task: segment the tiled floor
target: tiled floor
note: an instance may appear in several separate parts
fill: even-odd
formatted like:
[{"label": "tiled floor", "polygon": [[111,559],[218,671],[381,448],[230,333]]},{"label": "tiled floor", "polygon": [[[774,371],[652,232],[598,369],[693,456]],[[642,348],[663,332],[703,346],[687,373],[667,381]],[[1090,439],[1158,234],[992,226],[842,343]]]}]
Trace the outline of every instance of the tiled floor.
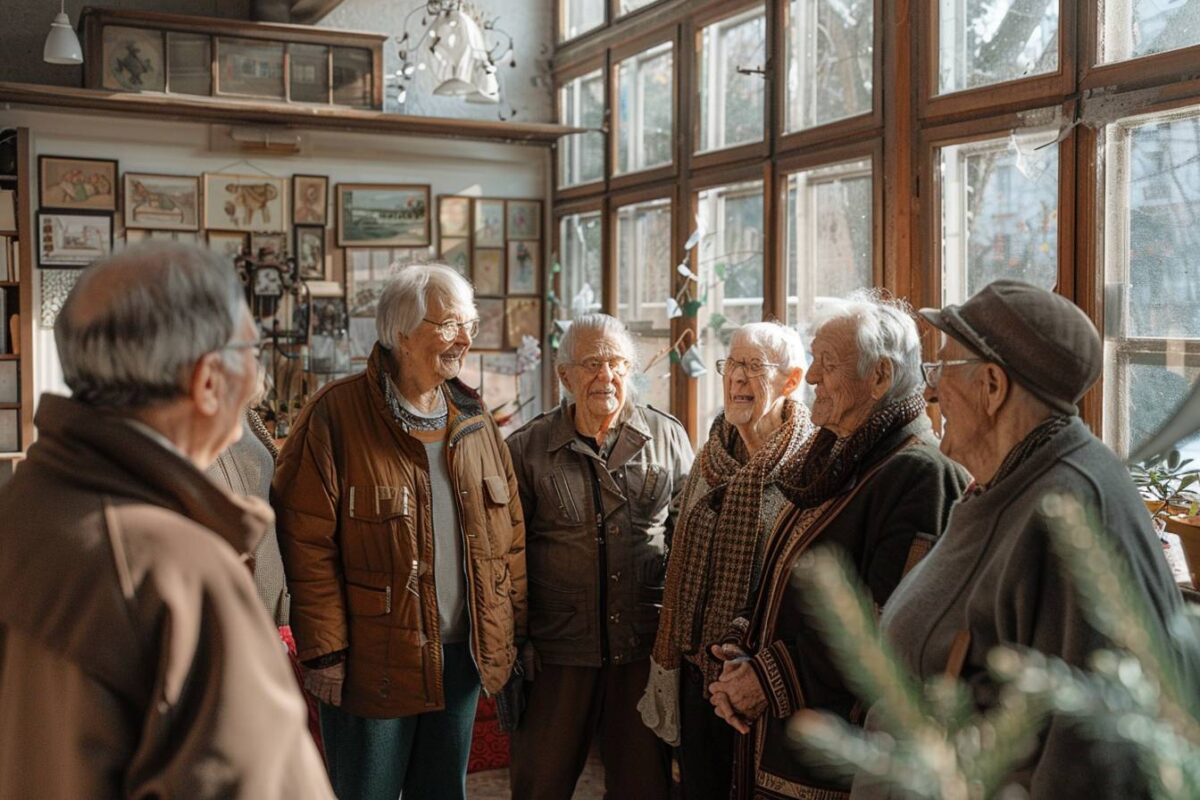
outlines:
[{"label": "tiled floor", "polygon": [[[467,793],[469,800],[510,800],[508,777],[508,769],[499,769],[467,775]],[[602,767],[593,752],[577,785],[572,800],[602,800],[604,793],[604,783]]]}]

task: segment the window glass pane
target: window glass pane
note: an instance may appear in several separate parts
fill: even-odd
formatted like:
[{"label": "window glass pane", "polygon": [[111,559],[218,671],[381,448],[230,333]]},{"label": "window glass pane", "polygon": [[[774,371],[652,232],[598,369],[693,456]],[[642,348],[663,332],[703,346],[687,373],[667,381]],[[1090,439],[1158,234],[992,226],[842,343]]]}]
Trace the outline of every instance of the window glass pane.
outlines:
[{"label": "window glass pane", "polygon": [[[670,344],[670,327],[666,311],[666,300],[672,293],[671,205],[669,200],[663,199],[622,206],[617,209],[617,315],[634,335],[643,369],[655,355]],[[670,410],[670,360],[664,357],[643,378],[635,379],[634,385],[641,384],[639,402],[647,402],[662,410]]]},{"label": "window glass pane", "polygon": [[[604,174],[604,135],[599,129],[586,133],[567,136],[559,140],[559,185],[564,187],[577,185],[602,179]],[[570,126],[597,129],[603,126],[604,102],[604,83],[602,70],[597,70],[570,81],[559,90],[561,123]]]},{"label": "window glass pane", "polygon": [[560,19],[559,42],[571,39],[600,26],[604,23],[604,6],[607,0],[560,0]]},{"label": "window glass pane", "polygon": [[786,251],[787,289],[787,323],[805,328],[817,305],[824,299],[845,296],[855,289],[869,287],[873,284],[872,246],[873,224],[872,164],[870,158],[817,167],[788,175],[787,188]]},{"label": "window glass pane", "polygon": [[617,155],[616,174],[625,173],[667,164],[672,161],[673,117],[673,54],[671,42],[666,42],[617,64],[618,108],[616,117]]},{"label": "window glass pane", "polygon": [[724,405],[722,381],[715,368],[716,359],[725,357],[729,340],[734,329],[742,324],[761,320],[763,307],[763,185],[760,180],[713,188],[699,193],[699,214],[709,232],[700,243],[694,269],[701,281],[693,287],[702,303],[697,320],[700,331],[701,352],[708,372],[699,377],[698,404],[699,438],[703,441],[716,414]]},{"label": "window glass pane", "polygon": [[786,58],[788,100],[785,115],[785,130],[789,132],[810,128],[869,112],[872,108],[874,30],[874,0],[791,0],[788,5]]},{"label": "window glass pane", "polygon": [[959,303],[994,280],[1002,278],[1018,279],[1053,290],[1058,280],[1058,149],[1055,143],[1057,130],[1016,133],[1006,137],[940,147],[940,182],[943,303]]},{"label": "window glass pane", "polygon": [[1099,62],[1106,63],[1139,57],[1200,44],[1200,4],[1190,0],[1101,0],[1102,31],[1099,43]]},{"label": "window glass pane", "polygon": [[944,94],[1058,71],[1059,0],[939,0],[939,69],[938,94]]},{"label": "window glass pane", "polygon": [[744,74],[740,69],[763,69],[765,64],[766,26],[764,8],[755,7],[742,14],[705,27],[702,32],[699,59],[700,142],[698,153],[761,140],[763,136],[764,104],[766,81],[761,73]]},{"label": "window glass pane", "polygon": [[[1105,439],[1122,455],[1146,438],[1174,408],[1200,374],[1200,268],[1194,256],[1200,249],[1200,161],[1195,156],[1200,143],[1200,107],[1122,121],[1106,128],[1103,154],[1105,167],[1105,319],[1106,332]],[[1189,457],[1200,457],[1200,439],[1193,438],[1186,447]]]},{"label": "window glass pane", "polygon": [[560,262],[561,266],[560,299],[562,306],[572,318],[583,314],[602,310],[601,215],[599,211],[564,216],[560,221],[559,238]]},{"label": "window glass pane", "polygon": [[659,0],[620,0],[619,6],[618,15],[624,15],[652,4]]}]

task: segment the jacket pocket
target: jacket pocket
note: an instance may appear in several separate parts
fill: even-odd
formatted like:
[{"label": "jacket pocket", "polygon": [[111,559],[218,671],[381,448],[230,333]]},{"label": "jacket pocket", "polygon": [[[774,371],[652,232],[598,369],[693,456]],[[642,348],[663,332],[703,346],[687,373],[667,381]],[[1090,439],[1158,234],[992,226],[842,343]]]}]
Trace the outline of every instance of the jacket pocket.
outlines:
[{"label": "jacket pocket", "polygon": [[506,556],[512,546],[512,518],[509,506],[512,501],[507,481],[503,476],[497,475],[483,476],[483,508],[492,554],[496,556]]},{"label": "jacket pocket", "polygon": [[413,491],[407,486],[358,484],[349,486],[345,522],[340,526],[341,556],[346,567],[389,573],[398,568],[407,570],[410,562],[415,562],[418,558],[415,546],[414,512],[416,500]]},{"label": "jacket pocket", "polygon": [[529,599],[528,624],[530,637],[535,640],[553,641],[586,639],[590,633],[591,617],[586,608],[586,591],[583,587],[571,588],[557,586],[530,576],[528,580]]},{"label": "jacket pocket", "polygon": [[578,501],[571,491],[570,483],[560,467],[552,470],[541,478],[541,494],[538,499],[539,507],[544,505],[552,512],[548,515],[554,523],[569,525],[578,525],[583,521]]},{"label": "jacket pocket", "polygon": [[347,582],[346,587],[347,606],[351,615],[360,617],[379,616],[390,614],[392,609],[392,593],[390,587],[380,589]]},{"label": "jacket pocket", "polygon": [[663,524],[666,519],[670,497],[670,480],[665,468],[660,465],[651,463],[630,463],[626,468],[626,484],[630,506],[636,522],[647,527],[652,527]]}]

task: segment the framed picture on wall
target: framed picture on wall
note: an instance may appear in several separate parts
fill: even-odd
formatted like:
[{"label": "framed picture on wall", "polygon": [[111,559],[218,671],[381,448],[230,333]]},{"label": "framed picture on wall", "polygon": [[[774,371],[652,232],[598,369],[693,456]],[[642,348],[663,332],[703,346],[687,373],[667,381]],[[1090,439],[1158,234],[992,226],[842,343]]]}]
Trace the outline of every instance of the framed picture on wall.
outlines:
[{"label": "framed picture on wall", "polygon": [[507,298],[506,303],[506,346],[510,349],[515,349],[521,345],[524,336],[531,336],[540,341],[541,307],[541,300],[537,298]]},{"label": "framed picture on wall", "polygon": [[129,229],[141,229],[195,231],[199,228],[200,186],[198,176],[176,176],[126,172],[123,177],[124,213],[124,228]]},{"label": "framed picture on wall", "polygon": [[151,91],[160,92],[165,90],[166,78],[163,32],[144,28],[107,25],[103,27],[101,48],[103,63],[102,88],[122,91]]},{"label": "framed picture on wall", "polygon": [[478,249],[474,250],[473,269],[473,284],[477,295],[504,295],[505,282],[504,269],[504,249]]},{"label": "framed picture on wall", "polygon": [[501,298],[476,298],[476,306],[479,319],[479,330],[472,344],[473,350],[503,350],[504,342],[505,300]]},{"label": "framed picture on wall", "polygon": [[113,218],[111,214],[76,212],[67,213],[39,211],[37,215],[38,246],[38,263],[40,267],[85,267],[97,259],[106,256],[113,250]]},{"label": "framed picture on wall", "polygon": [[193,231],[152,230],[144,229],[125,229],[125,242],[127,246],[145,241],[171,241],[191,243],[197,242],[198,233]]},{"label": "framed picture on wall", "polygon": [[469,239],[461,238],[441,238],[439,249],[439,257],[444,263],[458,271],[464,278],[471,279],[471,273]]},{"label": "framed picture on wall", "polygon": [[277,100],[282,100],[286,97],[284,81],[284,43],[261,40],[226,37],[217,37],[217,94]]},{"label": "framed picture on wall", "polygon": [[250,238],[251,251],[256,255],[264,250],[283,260],[288,254],[287,234],[283,233],[268,233],[252,232]]},{"label": "framed picture on wall", "polygon": [[117,160],[101,159],[89,159],[39,155],[39,190],[40,204],[43,209],[105,211],[114,213],[117,209],[117,192],[118,164]]},{"label": "framed picture on wall", "polygon": [[295,230],[295,242],[294,253],[297,259],[298,272],[301,279],[310,280],[324,280],[326,276],[325,261],[325,228],[321,226],[306,226],[296,225]]},{"label": "framed picture on wall", "polygon": [[299,225],[328,225],[328,176],[300,175],[292,175],[292,188],[293,192],[292,205],[293,210],[292,217],[293,223]]},{"label": "framed picture on wall", "polygon": [[442,195],[438,197],[439,207],[439,237],[465,238],[470,236],[471,232],[470,218],[471,206],[471,198],[448,195]]},{"label": "framed picture on wall", "polygon": [[538,243],[533,241],[510,241],[508,245],[507,272],[507,294],[538,294],[540,263]]},{"label": "framed picture on wall", "polygon": [[475,247],[503,247],[505,238],[504,221],[505,212],[503,200],[475,199],[473,206],[473,217],[474,243]]},{"label": "framed picture on wall", "polygon": [[338,184],[336,188],[338,213],[337,226],[337,245],[344,247],[402,247],[429,246],[431,239],[430,202],[430,185],[382,184]]},{"label": "framed picture on wall", "polygon": [[210,231],[206,233],[208,248],[229,264],[230,268],[234,269],[234,260],[250,246],[250,233],[215,231]]},{"label": "framed picture on wall", "polygon": [[243,175],[220,173],[204,173],[202,177],[204,202],[203,224],[206,229],[285,233],[287,229],[287,207],[288,179],[264,175]]},{"label": "framed picture on wall", "polygon": [[536,200],[510,200],[506,202],[507,220],[507,239],[535,240],[540,238],[541,210],[541,202]]}]

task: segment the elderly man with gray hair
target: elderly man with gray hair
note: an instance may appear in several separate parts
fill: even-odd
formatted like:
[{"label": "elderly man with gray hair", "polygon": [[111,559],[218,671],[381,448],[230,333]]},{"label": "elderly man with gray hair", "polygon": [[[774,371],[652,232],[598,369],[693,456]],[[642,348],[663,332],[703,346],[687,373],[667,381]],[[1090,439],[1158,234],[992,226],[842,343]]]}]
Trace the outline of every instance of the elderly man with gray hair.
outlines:
[{"label": "elderly man with gray hair", "polygon": [[841,546],[880,607],[898,584],[916,543],[936,538],[967,481],[961,470],[937,450],[921,393],[920,346],[916,325],[907,307],[865,291],[830,305],[815,321],[811,363],[806,379],[816,390],[810,417],[818,429],[799,458],[793,459],[777,480],[791,506],[783,512],[764,548],[758,592],[731,624],[721,643],[709,649],[723,664],[720,678],[709,685],[710,700],[719,715],[738,731],[734,772],[734,797],[839,797],[849,790],[852,775],[817,772],[795,757],[786,728],[790,715],[804,708],[827,710],[850,720],[856,700],[839,675],[825,646],[805,615],[790,576],[794,563],[815,543]]},{"label": "elderly man with gray hair", "polygon": [[533,420],[508,438],[517,475],[528,537],[529,639],[522,653],[528,685],[528,708],[512,739],[511,785],[513,797],[525,800],[560,800],[571,797],[594,737],[598,740],[608,797],[664,799],[670,790],[666,751],[642,722],[635,707],[647,680],[662,593],[665,541],[675,526],[675,500],[692,466],[693,452],[683,426],[669,414],[632,402],[627,379],[636,368],[636,348],[622,322],[608,315],[590,313],[573,321],[558,350],[557,373],[565,393],[563,404]]},{"label": "elderly man with gray hair", "polygon": [[477,393],[457,379],[478,326],[472,288],[457,272],[441,264],[406,266],[380,296],[376,321],[378,340],[364,372],[325,386],[304,408],[281,453],[272,488],[282,553],[292,597],[291,620],[309,691],[321,700],[321,727],[331,779],[340,799],[447,800],[465,797],[465,778],[479,689],[495,694],[508,683],[525,626],[524,524],[513,467],[498,428]]},{"label": "elderly man with gray hair", "polygon": [[209,253],[183,245],[156,243],[127,250],[85,270],[55,323],[55,338],[70,398],[44,394],[35,415],[40,437],[0,496],[3,542],[0,548],[0,792],[0,798],[61,797],[330,798],[332,794],[305,723],[306,711],[292,672],[245,564],[272,517],[264,502],[230,496],[202,473],[240,434],[247,405],[256,388],[258,334],[234,274]]}]

